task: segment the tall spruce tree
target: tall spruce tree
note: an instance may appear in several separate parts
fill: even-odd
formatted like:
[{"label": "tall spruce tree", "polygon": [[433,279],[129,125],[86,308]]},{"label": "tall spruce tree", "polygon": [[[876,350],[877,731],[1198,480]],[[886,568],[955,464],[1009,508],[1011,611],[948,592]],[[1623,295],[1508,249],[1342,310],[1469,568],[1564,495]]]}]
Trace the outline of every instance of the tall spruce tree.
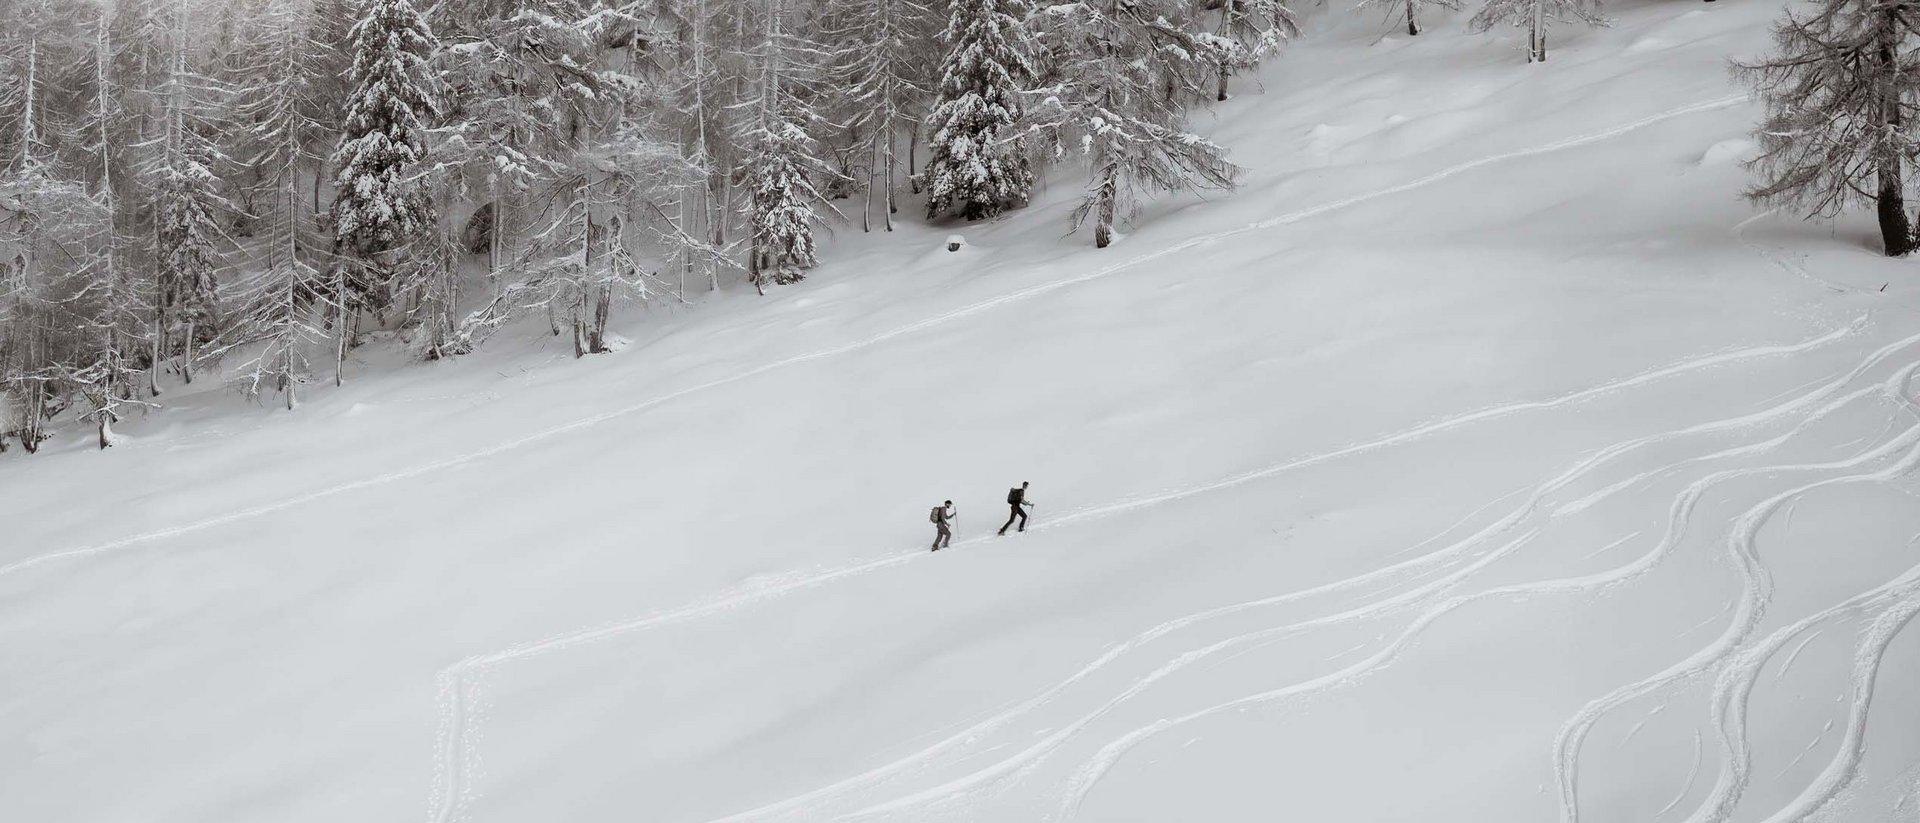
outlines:
[{"label": "tall spruce tree", "polygon": [[789,30],[784,0],[766,0],[765,36],[753,55],[761,68],[751,96],[744,102],[755,114],[739,131],[738,140],[746,151],[743,172],[749,194],[745,207],[750,242],[748,270],[750,281],[763,293],[766,285],[792,284],[804,278],[804,270],[816,265],[813,228],[822,221],[820,209],[830,209],[814,180],[836,174],[819,159],[817,143],[807,130],[815,114],[806,107],[802,96],[813,69],[810,59],[820,51]]},{"label": "tall spruce tree", "polygon": [[1027,6],[1020,0],[955,0],[943,39],[947,51],[940,65],[936,97],[926,120],[931,157],[925,170],[928,218],[956,209],[964,220],[991,218],[1028,195],[1034,179],[1029,159],[1006,139],[1023,114],[1021,94],[1036,77],[1022,19]]},{"label": "tall spruce tree", "polygon": [[1906,164],[1919,150],[1910,109],[1920,78],[1919,38],[1915,29],[1920,3],[1915,0],[1824,0],[1802,11],[1789,9],[1772,29],[1776,52],[1755,62],[1734,64],[1736,74],[1754,88],[1766,106],[1766,117],[1754,132],[1763,151],[1749,165],[1761,178],[1747,195],[1762,204],[1806,208],[1809,217],[1834,215],[1853,203],[1871,203],[1876,208],[1885,254],[1902,257],[1915,249],[1914,231],[1904,203]]},{"label": "tall spruce tree", "polygon": [[439,113],[427,61],[437,42],[424,17],[409,0],[364,0],[349,36],[353,58],[342,139],[333,155],[336,194],[331,207],[334,234],[341,251],[361,261],[370,270],[345,280],[347,304],[357,307],[371,301],[378,309],[404,285],[393,280],[402,274],[399,252],[435,228],[435,211],[425,179],[428,123]]}]

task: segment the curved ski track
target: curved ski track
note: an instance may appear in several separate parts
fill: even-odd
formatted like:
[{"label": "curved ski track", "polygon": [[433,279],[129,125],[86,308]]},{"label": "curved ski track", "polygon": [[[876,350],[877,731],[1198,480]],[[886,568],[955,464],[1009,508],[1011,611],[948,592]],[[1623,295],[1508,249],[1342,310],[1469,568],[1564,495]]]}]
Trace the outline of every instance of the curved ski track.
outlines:
[{"label": "curved ski track", "polygon": [[[1130,747],[1164,729],[1235,706],[1271,700],[1346,681],[1384,665],[1425,627],[1461,605],[1490,597],[1517,597],[1597,591],[1644,573],[1677,543],[1693,503],[1711,485],[1734,477],[1846,467],[1884,455],[1887,445],[1849,462],[1808,466],[1777,466],[1718,473],[1696,483],[1677,501],[1662,545],[1630,564],[1606,573],[1520,585],[1440,599],[1475,572],[1525,546],[1538,527],[1496,548],[1484,546],[1535,514],[1542,499],[1618,457],[1651,444],[1694,435],[1752,427],[1817,406],[1785,436],[1680,461],[1624,480],[1544,514],[1545,521],[1574,514],[1616,493],[1694,463],[1766,452],[1841,406],[1864,397],[1895,391],[1880,384],[1833,399],[1851,380],[1920,339],[1918,335],[1883,348],[1846,373],[1764,411],[1614,444],[1537,486],[1515,511],[1471,536],[1434,552],[1312,589],[1214,609],[1166,622],[1108,650],[1075,674],[1030,699],[896,761],[805,794],[720,819],[728,821],[762,819],[792,812],[816,818],[822,803],[873,786],[964,745],[1038,707],[1122,657],[1176,631],[1221,616],[1333,592],[1468,561],[1435,581],[1339,614],[1245,634],[1179,655],[1091,714],[999,763],[938,787],[860,809],[847,816],[873,815],[945,800],[1025,773],[1089,723],[1163,678],[1213,654],[1314,627],[1431,606],[1389,647],[1332,675],[1251,696],[1137,730],[1110,745],[1077,776],[1062,811],[1069,817],[1102,774]],[[439,673],[440,723],[428,817],[436,822],[460,819],[474,799],[479,757],[467,741],[477,735],[484,673],[493,667],[664,625],[688,621],[909,562],[921,556],[917,551],[812,573],[798,572],[728,590],[693,604],[529,642],[462,660]],[[1650,382],[1742,360],[1811,350],[1856,334],[1868,320],[1865,315],[1851,325],[1799,343],[1724,351],[1543,401],[1516,403],[1462,414],[1333,451],[1303,457],[1203,484],[1072,511],[1035,529],[1053,528],[1233,487],[1311,465],[1410,442],[1456,427],[1529,411],[1566,405]],[[1425,185],[1492,163],[1594,142],[1681,115],[1743,103],[1743,95],[1684,107],[1597,133],[1462,164],[1407,183],[1190,240],[1104,269],[1002,295],[846,346],[802,356],[574,424],[567,430],[782,366],[855,349],[1012,301],[1098,278],[1185,249],[1252,230],[1279,225]],[[1444,533],[1396,554],[1405,554],[1443,537]]]},{"label": "curved ski track", "polygon": [[[693,604],[529,642],[461,660],[440,673],[441,724],[433,820],[457,819],[456,809],[470,799],[475,754],[463,743],[471,734],[468,708],[477,701],[483,672],[503,663],[544,655],[643,630],[698,619],[843,579],[901,565],[928,556],[923,552],[887,556],[826,571],[791,574],[724,591]],[[1031,529],[1041,531],[1236,486],[1329,461],[1411,442],[1458,427],[1528,411],[1566,406],[1648,382],[1755,358],[1810,351],[1851,336],[1864,326],[1865,317],[1848,326],[1795,344],[1754,347],[1704,356],[1541,401],[1528,401],[1469,412],[1340,449],[1298,458],[1200,485],[1073,511]],[[1321,587],[1209,611],[1163,625],[1110,651],[1067,682],[1022,706],[1035,706],[1134,647],[1189,624],[1248,609],[1343,590],[1435,564],[1479,544],[1521,521],[1547,493],[1576,481],[1597,466],[1646,445],[1699,432],[1732,430],[1759,424],[1811,404],[1834,393],[1849,380],[1900,347],[1920,340],[1920,335],[1877,352],[1873,358],[1813,392],[1767,410],[1615,445],[1594,455],[1535,490],[1521,506],[1494,525],[1444,549]],[[951,737],[936,748],[948,747],[979,728]],[[985,542],[983,537],[960,541],[961,546]]]}]

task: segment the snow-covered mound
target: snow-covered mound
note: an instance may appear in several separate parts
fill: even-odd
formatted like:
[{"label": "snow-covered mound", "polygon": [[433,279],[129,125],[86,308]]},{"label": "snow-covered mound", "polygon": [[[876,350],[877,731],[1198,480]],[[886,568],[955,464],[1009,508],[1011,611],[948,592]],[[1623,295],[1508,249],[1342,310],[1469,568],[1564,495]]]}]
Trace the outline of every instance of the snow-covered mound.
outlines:
[{"label": "snow-covered mound", "polygon": [[[1077,176],[1063,172],[1033,210],[962,230],[967,245],[948,253],[946,225],[871,236],[844,229],[806,283],[629,324],[622,352],[575,362],[559,343],[501,336],[476,357],[367,375],[287,413],[200,393],[127,428],[128,442],[101,454],[77,430],[36,458],[0,460],[0,814],[21,821],[470,821],[959,820],[1884,821],[1920,815],[1919,483],[1920,296],[1910,264],[1879,259],[1865,219],[1816,224],[1754,214],[1739,198],[1754,107],[1726,80],[1725,59],[1759,50],[1778,4],[1665,2],[1620,5],[1607,31],[1556,30],[1551,62],[1526,66],[1513,34],[1469,35],[1456,17],[1413,39],[1340,7],[1201,126],[1248,169],[1238,193],[1165,200],[1109,250],[1061,235]],[[1037,507],[1027,533],[996,538],[1006,488],[1027,480]],[[953,550],[929,554],[928,508],[951,497],[961,512]]]}]

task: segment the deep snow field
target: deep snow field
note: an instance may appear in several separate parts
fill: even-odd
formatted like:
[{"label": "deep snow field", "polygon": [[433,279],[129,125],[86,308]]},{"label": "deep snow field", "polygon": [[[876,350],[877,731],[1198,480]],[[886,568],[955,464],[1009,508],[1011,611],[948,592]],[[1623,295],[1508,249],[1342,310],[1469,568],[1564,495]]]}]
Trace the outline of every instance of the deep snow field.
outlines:
[{"label": "deep snow field", "polygon": [[[1163,199],[1112,249],[1062,232],[1080,174],[1062,170],[1035,207],[988,226],[908,226],[888,237],[840,226],[814,276],[759,299],[739,287],[690,309],[626,312],[624,351],[575,362],[564,341],[527,328],[454,363],[404,364],[390,346],[369,345],[345,388],[316,387],[293,414],[214,391],[176,392],[105,454],[74,428],[39,456],[0,458],[0,820],[13,821],[896,821],[1883,821],[1920,819],[1920,413],[1920,270],[1881,258],[1866,214],[1831,223],[1758,215],[1738,197],[1756,109],[1726,77],[1725,59],[1760,51],[1780,3],[1667,0],[1614,5],[1611,30],[1556,29],[1550,63],[1524,64],[1521,32],[1467,33],[1463,15],[1437,16],[1418,39],[1338,1],[1308,14],[1306,37],[1199,124],[1248,169],[1239,192]],[[1006,488],[1027,479],[1038,506],[1027,534],[996,538]],[[962,515],[953,550],[929,554],[928,508],[950,496]],[[940,241],[956,229],[973,245],[950,255]]]}]

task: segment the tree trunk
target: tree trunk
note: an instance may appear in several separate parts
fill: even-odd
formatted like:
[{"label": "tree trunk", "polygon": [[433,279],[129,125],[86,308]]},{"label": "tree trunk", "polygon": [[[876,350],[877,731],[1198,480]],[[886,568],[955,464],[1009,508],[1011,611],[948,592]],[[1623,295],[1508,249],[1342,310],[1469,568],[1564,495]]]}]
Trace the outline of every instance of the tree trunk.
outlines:
[{"label": "tree trunk", "polygon": [[344,379],[344,364],[353,333],[352,326],[356,313],[351,307],[344,291],[344,269],[336,266],[335,279],[336,347],[336,358],[334,372],[336,387],[343,385]]},{"label": "tree trunk", "polygon": [[862,232],[871,232],[871,222],[874,194],[874,179],[877,173],[878,161],[877,152],[870,153],[869,161],[871,165],[866,175],[866,183],[862,207]]},{"label": "tree trunk", "polygon": [[1116,169],[1109,167],[1105,171],[1105,176],[1097,194],[1098,199],[1095,232],[1095,248],[1105,248],[1111,243],[1111,234],[1115,213],[1117,192]]},{"label": "tree trunk", "polygon": [[97,429],[99,449],[104,450],[113,446],[113,436],[110,417],[105,411],[98,414]]},{"label": "tree trunk", "polygon": [[1216,102],[1229,100],[1229,79],[1230,69],[1227,61],[1220,60],[1217,67],[1218,72]]},{"label": "tree trunk", "polygon": [[[719,176],[720,191],[715,213],[717,217],[713,224],[713,247],[718,248],[726,248],[726,228],[728,215],[732,214],[732,189],[731,182],[723,171]],[[718,285],[719,266],[715,265],[709,269],[709,292],[717,291]]]},{"label": "tree trunk", "polygon": [[917,126],[910,134],[909,143],[909,166],[910,172],[909,177],[911,193],[918,194],[922,191],[920,183],[919,168],[917,161],[917,152],[918,130]]},{"label": "tree trunk", "polygon": [[[1886,256],[1903,257],[1914,250],[1913,229],[1904,207],[1903,178],[1903,163],[1899,149],[1892,140],[1882,137],[1876,156],[1877,187],[1876,208]],[[1879,93],[1879,106],[1887,127],[1886,135],[1900,134],[1902,130],[1901,88],[1892,81],[1896,71],[1895,41],[1899,35],[1898,6],[1889,6],[1878,29],[1878,58],[1883,73]]]},{"label": "tree trunk", "polygon": [[38,382],[33,382],[28,392],[23,415],[22,425],[18,433],[21,443],[26,452],[30,454],[37,453],[41,440],[40,433],[44,418],[45,386]]},{"label": "tree trunk", "polygon": [[489,283],[494,289],[494,296],[499,296],[499,274],[502,264],[502,224],[504,213],[503,198],[496,195],[492,202],[492,212],[489,224]]},{"label": "tree trunk", "polygon": [[1533,4],[1533,13],[1529,41],[1529,51],[1528,62],[1544,62],[1547,58],[1547,53],[1543,4],[1545,0],[1536,0]]},{"label": "tree trunk", "polygon": [[605,353],[609,350],[606,345],[606,330],[609,325],[612,290],[611,286],[602,286],[597,291],[594,304],[593,319],[589,341],[591,353]]},{"label": "tree trunk", "polygon": [[897,211],[895,188],[897,184],[897,165],[896,161],[897,131],[890,130],[887,137],[885,207],[884,223],[886,231],[890,232],[894,230],[892,217]]},{"label": "tree trunk", "polygon": [[1417,36],[1420,32],[1417,22],[1416,15],[1416,6],[1417,0],[1406,0],[1406,10],[1407,32],[1409,36]]},{"label": "tree trunk", "polygon": [[157,375],[159,371],[161,359],[160,337],[157,331],[151,343],[150,350],[150,362],[147,371],[149,396],[154,397],[160,396],[162,391],[157,382]]},{"label": "tree trunk", "polygon": [[186,326],[185,338],[183,342],[183,357],[181,367],[181,373],[186,384],[191,384],[193,379],[193,360],[194,354],[193,350],[196,332],[196,324],[190,320]]}]

